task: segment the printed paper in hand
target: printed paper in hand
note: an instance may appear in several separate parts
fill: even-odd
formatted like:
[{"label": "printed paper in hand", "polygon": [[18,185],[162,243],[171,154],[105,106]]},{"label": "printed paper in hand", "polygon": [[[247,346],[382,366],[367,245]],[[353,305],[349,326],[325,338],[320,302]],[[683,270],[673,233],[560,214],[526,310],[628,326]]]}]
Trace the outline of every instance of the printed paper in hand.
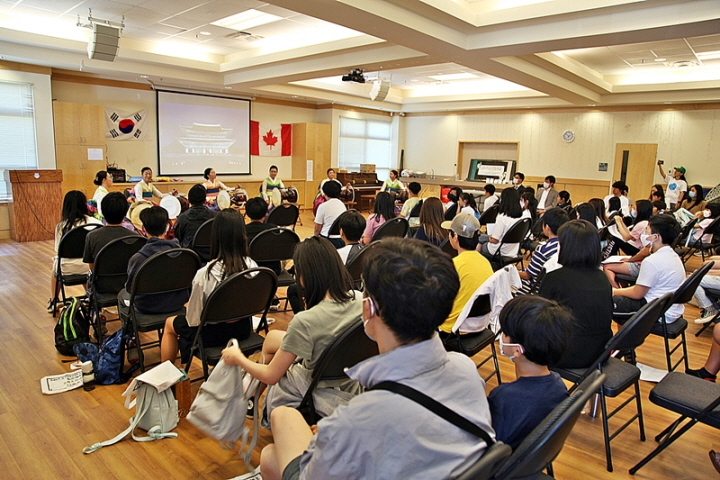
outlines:
[{"label": "printed paper in hand", "polygon": [[83,386],[82,374],[82,370],[76,370],[63,374],[44,377],[41,380],[41,390],[43,394],[50,395],[64,392]]},{"label": "printed paper in hand", "polygon": [[631,257],[619,255],[614,255],[616,256],[611,256],[606,259],[606,260],[602,261],[602,264],[623,263],[622,260]]}]

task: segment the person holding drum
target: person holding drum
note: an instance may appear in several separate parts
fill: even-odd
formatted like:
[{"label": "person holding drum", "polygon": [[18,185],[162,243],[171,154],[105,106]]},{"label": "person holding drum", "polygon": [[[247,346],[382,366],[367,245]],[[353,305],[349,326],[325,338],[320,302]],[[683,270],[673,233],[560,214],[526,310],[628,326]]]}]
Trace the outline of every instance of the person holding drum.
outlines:
[{"label": "person holding drum", "polygon": [[381,192],[389,192],[396,197],[403,191],[405,190],[404,184],[400,181],[398,177],[399,175],[397,170],[394,169],[390,171],[390,178],[385,180],[381,189]]},{"label": "person holding drum", "polygon": [[285,187],[281,179],[277,178],[278,170],[278,166],[272,165],[269,170],[269,177],[263,180],[260,193],[263,199],[268,203],[270,202],[270,193],[275,189],[284,189]]},{"label": "person holding drum", "polygon": [[215,198],[221,190],[231,190],[222,183],[222,182],[218,180],[215,170],[212,168],[205,168],[203,177],[207,180],[202,184],[206,189],[206,194],[208,198]]},{"label": "person holding drum", "polygon": [[94,180],[93,183],[98,186],[94,194],[92,199],[95,203],[98,210],[98,214],[102,217],[101,203],[103,198],[109,193],[109,189],[113,184],[113,177],[106,171],[98,171]]},{"label": "person holding drum", "polygon": [[342,189],[342,183],[338,180],[336,178],[336,173],[334,169],[333,168],[329,168],[326,173],[327,174],[327,178],[322,180],[321,184],[320,185],[320,193],[321,195],[323,185],[327,182],[329,181],[333,181],[338,183],[341,187]]},{"label": "person holding drum", "polygon": [[141,200],[152,201],[153,196],[160,198],[164,196],[152,183],[152,179],[153,173],[151,167],[145,167],[141,169],[142,180],[137,183],[133,190],[133,193],[137,201]]}]

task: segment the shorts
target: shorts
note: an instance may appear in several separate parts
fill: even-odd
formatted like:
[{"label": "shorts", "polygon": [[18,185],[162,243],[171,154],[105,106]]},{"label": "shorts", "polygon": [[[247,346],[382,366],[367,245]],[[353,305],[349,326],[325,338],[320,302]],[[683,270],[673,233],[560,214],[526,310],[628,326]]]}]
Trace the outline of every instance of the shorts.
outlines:
[{"label": "shorts", "polygon": [[[252,330],[252,323],[251,318],[247,317],[234,322],[228,322],[212,325],[205,325],[202,331],[202,338],[204,347],[224,347],[231,338],[235,338],[241,340],[248,338]],[[190,358],[191,349],[199,327],[193,327],[189,326],[185,315],[178,315],[173,322],[173,327],[175,331],[179,336],[178,343],[181,355],[181,362],[184,364],[188,362]]]},{"label": "shorts", "polygon": [[287,465],[282,474],[282,480],[295,480],[299,479],[300,475],[300,465],[301,455],[295,458]]},{"label": "shorts", "polygon": [[633,278],[637,278],[639,274],[640,268],[640,264],[638,263],[631,262],[627,262],[626,265],[628,269],[629,275],[633,277]]}]

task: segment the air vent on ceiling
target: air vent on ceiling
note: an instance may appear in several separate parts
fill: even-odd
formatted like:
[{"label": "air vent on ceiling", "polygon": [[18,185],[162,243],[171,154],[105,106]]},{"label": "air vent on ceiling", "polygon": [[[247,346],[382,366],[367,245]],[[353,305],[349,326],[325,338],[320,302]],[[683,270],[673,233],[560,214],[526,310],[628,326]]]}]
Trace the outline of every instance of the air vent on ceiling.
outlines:
[{"label": "air vent on ceiling", "polygon": [[252,34],[253,33],[243,31],[240,31],[229,34],[224,37],[230,39],[235,39],[244,40],[249,42],[259,40],[265,37],[260,36]]},{"label": "air vent on ceiling", "polygon": [[664,64],[670,68],[682,68],[695,67],[699,65],[696,61],[686,60],[679,60],[681,61],[677,61],[667,62]]}]

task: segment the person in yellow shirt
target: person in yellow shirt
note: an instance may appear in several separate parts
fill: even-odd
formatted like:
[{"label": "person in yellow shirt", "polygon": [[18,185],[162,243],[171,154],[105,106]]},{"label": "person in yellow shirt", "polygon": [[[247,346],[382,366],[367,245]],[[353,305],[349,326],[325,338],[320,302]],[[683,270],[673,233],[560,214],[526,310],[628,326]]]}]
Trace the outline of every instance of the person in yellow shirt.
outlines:
[{"label": "person in yellow shirt", "polygon": [[478,240],[480,225],[475,216],[467,213],[460,213],[451,221],[442,222],[442,228],[449,230],[449,241],[451,246],[458,251],[458,255],[452,260],[460,278],[460,288],[454,301],[451,313],[440,327],[440,336],[443,340],[448,337],[459,315],[478,287],[488,279],[493,273],[490,263],[483,255],[476,251]]}]

